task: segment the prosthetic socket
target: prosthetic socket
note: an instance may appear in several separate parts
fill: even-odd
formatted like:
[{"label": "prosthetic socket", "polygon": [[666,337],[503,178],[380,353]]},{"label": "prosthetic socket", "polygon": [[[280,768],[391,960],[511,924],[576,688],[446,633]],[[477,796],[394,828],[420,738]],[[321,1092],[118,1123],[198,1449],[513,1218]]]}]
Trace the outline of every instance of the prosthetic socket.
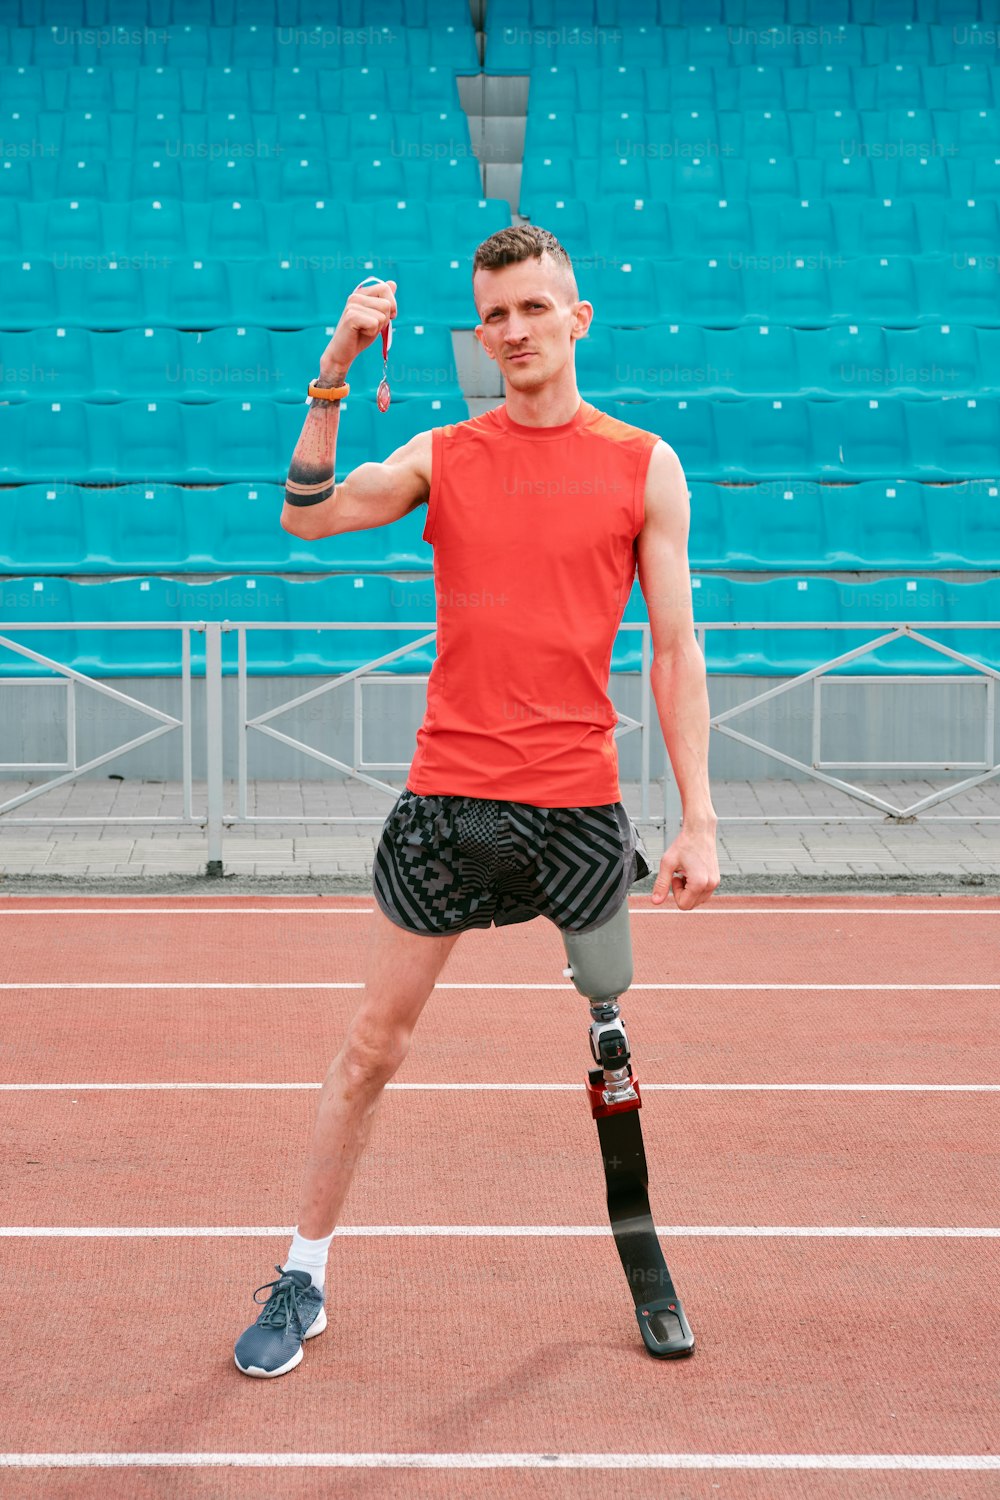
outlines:
[{"label": "prosthetic socket", "polygon": [[629,908],[626,900],[610,920],[588,933],[562,932],[569,965],[563,972],[590,1003],[590,1044],[593,1057],[603,1075],[600,1080],[591,1074],[591,1102],[595,1114],[640,1107],[638,1088],[632,1076],[629,1046],[617,999],[632,983],[633,967]]}]

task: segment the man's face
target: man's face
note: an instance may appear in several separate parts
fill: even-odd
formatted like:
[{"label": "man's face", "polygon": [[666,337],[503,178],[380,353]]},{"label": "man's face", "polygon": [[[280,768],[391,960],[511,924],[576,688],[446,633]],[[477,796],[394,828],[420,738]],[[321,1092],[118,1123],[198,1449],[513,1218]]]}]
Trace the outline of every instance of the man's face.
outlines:
[{"label": "man's face", "polygon": [[534,257],[495,270],[481,269],[474,274],[474,296],[481,321],[475,332],[490,356],[498,362],[509,387],[526,393],[541,388],[565,367],[572,357],[572,342],[586,332],[594,312],[590,303],[579,301],[571,274],[545,253],[540,258]]}]

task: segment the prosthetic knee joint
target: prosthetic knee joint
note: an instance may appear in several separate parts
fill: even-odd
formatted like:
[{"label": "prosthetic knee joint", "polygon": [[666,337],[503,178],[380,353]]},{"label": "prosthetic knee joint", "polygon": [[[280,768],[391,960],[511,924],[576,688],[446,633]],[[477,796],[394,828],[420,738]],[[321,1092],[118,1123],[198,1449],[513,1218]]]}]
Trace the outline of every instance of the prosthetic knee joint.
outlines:
[{"label": "prosthetic knee joint", "polygon": [[590,1047],[598,1069],[591,1073],[588,1087],[594,1117],[615,1111],[639,1108],[641,1103],[637,1084],[632,1075],[629,1046],[617,999],[632,983],[633,967],[629,908],[626,900],[609,921],[587,933],[562,932],[569,965],[563,972],[591,1005]]}]

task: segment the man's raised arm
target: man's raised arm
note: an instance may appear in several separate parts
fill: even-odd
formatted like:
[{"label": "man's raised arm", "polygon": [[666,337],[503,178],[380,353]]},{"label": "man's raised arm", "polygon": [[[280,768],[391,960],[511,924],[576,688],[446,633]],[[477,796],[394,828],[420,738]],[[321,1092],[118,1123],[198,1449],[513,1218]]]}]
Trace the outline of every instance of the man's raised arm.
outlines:
[{"label": "man's raised arm", "polygon": [[[365,463],[354,469],[340,485],[335,482],[336,448],[341,401],[313,397],[289,467],[280,525],[288,532],[309,541],[347,531],[384,525],[400,518],[429,497],[431,467],[431,432],[419,433],[381,463]],[[353,360],[376,339],[396,313],[395,282],[387,281],[352,293],[320,364],[320,374],[313,383],[315,388],[335,390],[345,384]]]}]

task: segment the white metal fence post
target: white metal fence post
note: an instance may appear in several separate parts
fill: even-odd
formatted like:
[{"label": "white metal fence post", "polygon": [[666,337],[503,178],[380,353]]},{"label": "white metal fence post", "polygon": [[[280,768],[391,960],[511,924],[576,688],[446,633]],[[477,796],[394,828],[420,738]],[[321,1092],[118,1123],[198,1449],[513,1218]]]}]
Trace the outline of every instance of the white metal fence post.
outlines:
[{"label": "white metal fence post", "polygon": [[207,851],[206,876],[219,877],[223,875],[223,743],[221,622],[206,622],[205,669],[206,699],[206,733]]}]

